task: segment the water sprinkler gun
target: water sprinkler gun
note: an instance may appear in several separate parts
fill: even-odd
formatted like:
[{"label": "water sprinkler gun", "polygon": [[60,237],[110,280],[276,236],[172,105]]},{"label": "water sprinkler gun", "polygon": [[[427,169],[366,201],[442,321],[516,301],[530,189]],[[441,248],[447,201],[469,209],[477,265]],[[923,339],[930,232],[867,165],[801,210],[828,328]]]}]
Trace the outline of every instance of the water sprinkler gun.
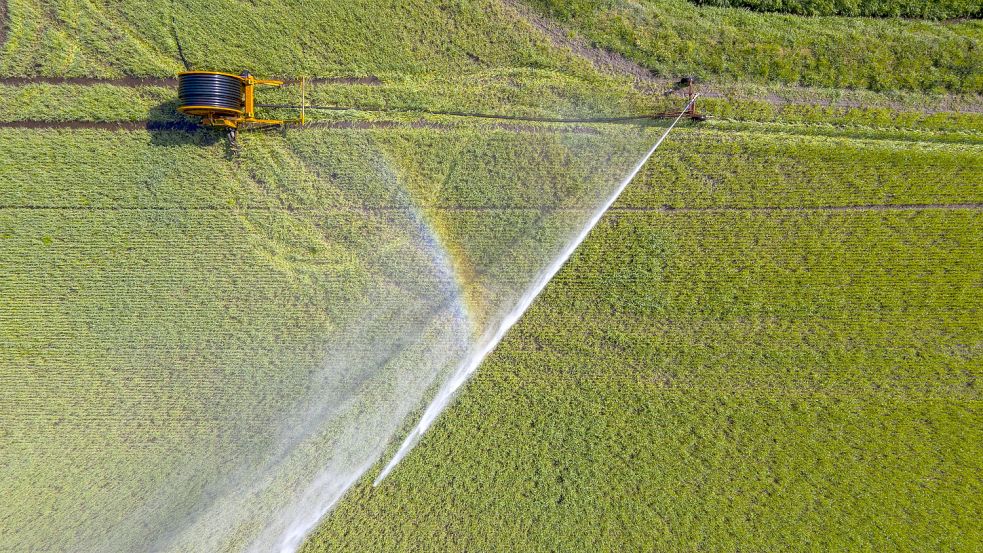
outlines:
[{"label": "water sprinkler gun", "polygon": [[669,96],[680,91],[686,90],[688,100],[687,107],[682,111],[663,112],[654,115],[655,118],[669,118],[673,119],[680,115],[684,118],[699,122],[705,121],[708,116],[699,112],[697,108],[696,98],[701,94],[695,91],[696,78],[691,76],[687,76],[682,78],[677,82],[673,84],[671,88],[665,92],[664,96]]}]

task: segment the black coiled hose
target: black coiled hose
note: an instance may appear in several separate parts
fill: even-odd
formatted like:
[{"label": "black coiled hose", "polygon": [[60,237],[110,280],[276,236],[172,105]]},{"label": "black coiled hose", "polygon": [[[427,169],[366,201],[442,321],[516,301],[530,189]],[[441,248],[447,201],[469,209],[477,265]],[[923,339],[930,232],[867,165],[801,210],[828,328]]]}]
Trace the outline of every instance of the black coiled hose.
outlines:
[{"label": "black coiled hose", "polygon": [[181,107],[207,107],[243,110],[243,102],[244,84],[242,80],[228,75],[213,73],[186,73],[179,75],[178,95]]}]

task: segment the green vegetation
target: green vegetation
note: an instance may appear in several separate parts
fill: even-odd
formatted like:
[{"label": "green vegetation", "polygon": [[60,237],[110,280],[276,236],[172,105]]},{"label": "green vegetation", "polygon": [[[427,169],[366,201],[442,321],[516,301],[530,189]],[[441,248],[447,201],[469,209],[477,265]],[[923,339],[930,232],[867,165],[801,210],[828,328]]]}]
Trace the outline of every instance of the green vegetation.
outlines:
[{"label": "green vegetation", "polygon": [[258,75],[378,75],[436,73],[452,75],[494,67],[564,68],[573,71],[586,69],[588,64],[551,47],[546,37],[529,32],[529,26],[511,16],[509,8],[491,0],[447,3],[361,0],[339,3],[271,2],[244,3],[234,0],[182,2],[147,0],[124,2],[53,0],[8,0],[9,27],[7,39],[0,50],[0,76],[73,76],[77,77],[170,76],[185,67],[240,72],[248,59],[250,71]]},{"label": "green vegetation", "polygon": [[304,551],[425,550],[571,550],[842,549],[969,549],[982,538],[974,522],[980,513],[978,467],[980,435],[979,347],[983,333],[978,321],[983,221],[978,210],[902,207],[983,200],[981,148],[729,132],[682,131],[673,138],[491,358],[432,435],[377,489],[363,482],[314,536]]},{"label": "green vegetation", "polygon": [[[0,48],[0,76],[59,76],[82,77],[169,76],[186,67],[241,72],[244,60],[256,75],[383,76],[472,74],[494,68],[548,69],[585,77],[595,73],[590,63],[537,30],[514,4],[487,0],[451,3],[362,1],[336,4],[239,3],[229,0],[201,4],[152,0],[125,3],[9,0],[7,39]],[[706,78],[862,89],[983,92],[983,70],[979,46],[983,31],[980,20],[949,23],[843,18],[810,18],[695,6],[686,0],[626,0],[615,2],[566,2],[529,0],[537,9],[560,16],[569,28],[601,47],[620,53],[660,75],[694,74]],[[233,28],[236,40],[226,40]]]},{"label": "green vegetation", "polygon": [[[208,475],[231,473],[266,440],[219,454],[242,404],[260,405],[242,424],[268,426],[283,397],[309,392],[298,370],[323,363],[329,337],[372,303],[371,264],[402,246],[392,228],[398,181],[451,253],[473,303],[491,302],[479,287],[481,275],[533,259],[536,244],[518,241],[542,216],[588,202],[583,186],[627,162],[617,146],[654,135],[660,125],[545,124],[426,114],[422,110],[572,117],[642,115],[679,106],[680,96],[661,96],[671,78],[690,72],[712,81],[700,105],[713,119],[680,126],[415,450],[378,488],[367,473],[310,538],[302,553],[384,551],[975,550],[983,540],[983,400],[979,384],[983,371],[983,132],[981,23],[819,18],[697,6],[685,0],[550,1],[506,2],[187,3],[7,0],[7,39],[0,47],[0,76],[108,77],[116,82],[0,82],[0,490],[0,550],[30,551],[32,535],[51,535],[64,550],[85,550],[95,539],[67,504],[99,506],[98,516],[127,519],[145,500],[134,483],[163,486],[175,472],[207,490]],[[232,160],[219,133],[69,128],[80,123],[175,122],[173,89],[124,76],[168,77],[183,67],[189,65],[270,75],[379,76],[378,82],[321,82],[310,87],[311,102],[367,110],[311,113],[311,128],[242,135],[243,157]],[[597,69],[587,53],[558,44],[556,35],[582,37],[653,70],[663,79],[645,83]],[[209,471],[189,476],[180,456],[211,452]],[[167,496],[153,498],[175,505],[174,520],[192,511],[195,499]],[[298,94],[294,86],[262,92],[264,101],[290,103]],[[8,128],[28,121],[68,124],[66,128]],[[141,400],[168,390],[166,406]]]},{"label": "green vegetation", "polygon": [[[493,70],[459,78],[443,77],[390,79],[374,84],[315,84],[307,87],[308,104],[354,109],[350,110],[308,111],[308,119],[317,121],[393,119],[413,121],[434,112],[552,118],[579,118],[641,116],[677,109],[686,101],[678,96],[662,96],[660,85],[637,87],[621,80],[581,79],[550,71],[516,70]],[[921,94],[882,94],[866,91],[841,92],[832,90],[748,85],[714,86],[711,95],[700,100],[698,108],[721,122],[799,125],[798,133],[840,132],[853,136],[863,132],[906,139],[978,142],[983,131],[983,114],[976,111],[977,95],[952,95],[941,105],[938,97]],[[159,85],[75,84],[0,84],[0,122],[34,121],[55,122],[77,121],[94,122],[193,122],[178,115],[173,90]],[[300,104],[300,90],[295,83],[279,89],[262,89],[259,94],[260,103]],[[285,118],[296,118],[296,110],[263,109],[264,113]],[[437,117],[440,122],[462,122],[458,119]]]},{"label": "green vegetation", "polygon": [[[529,224],[530,205],[540,209],[578,198],[594,173],[609,170],[618,152],[606,144],[622,130],[565,133],[513,132],[487,124],[480,128],[365,131],[330,129],[243,138],[249,152],[235,163],[225,158],[225,147],[202,133],[84,130],[69,131],[0,129],[11,162],[0,165],[0,258],[9,269],[0,285],[4,313],[2,365],[11,382],[0,395],[5,489],[11,500],[0,504],[0,541],[17,550],[44,548],[96,550],[104,538],[98,530],[112,522],[111,545],[120,550],[150,549],[154,535],[165,534],[199,506],[174,493],[206,494],[213,482],[256,462],[279,437],[285,405],[301,404],[310,392],[307,379],[339,339],[378,302],[415,291],[413,279],[384,289],[373,266],[413,251],[400,231],[400,210],[406,208],[388,175],[396,174],[433,220],[469,201],[515,209],[511,222]],[[441,226],[447,234],[461,236],[454,248],[469,267],[495,270],[503,251],[488,236],[468,242],[467,232],[502,220],[491,210],[481,220]],[[170,510],[156,515],[157,526],[145,535],[126,519],[152,493]],[[517,226],[510,230],[523,240],[509,247],[510,260],[541,261],[534,242]],[[238,420],[247,408],[250,428],[270,428],[247,442],[238,441]],[[473,154],[444,179],[435,181],[433,171],[447,173],[464,146]],[[393,158],[421,156],[413,166],[396,165]]]},{"label": "green vegetation", "polygon": [[[681,129],[484,367],[462,398],[414,453],[379,489],[362,484],[314,536],[306,551],[436,548],[443,550],[639,547],[690,549],[751,544],[763,548],[820,543],[832,548],[926,544],[958,548],[973,542],[979,492],[972,486],[979,441],[978,284],[983,223],[977,210],[911,209],[909,205],[983,202],[981,147],[754,133],[749,131]],[[339,188],[373,195],[359,153],[378,149],[443,226],[452,244],[496,244],[489,218],[521,222],[525,209],[543,202],[493,184],[520,177],[485,172],[475,155],[494,157],[497,169],[537,169],[527,180],[562,174],[562,158],[542,159],[539,136],[485,131],[474,123],[456,130],[402,128],[374,131],[330,130],[246,137],[246,156],[239,170],[225,160],[222,145],[182,133],[5,130],[0,135],[14,162],[4,167],[3,252],[6,259],[28,259],[6,283],[5,364],[19,379],[6,391],[6,414],[18,421],[17,398],[38,387],[28,368],[40,364],[60,373],[111,374],[120,352],[131,352],[130,367],[149,362],[146,386],[161,369],[192,372],[199,361],[269,375],[292,363],[313,363],[319,351],[313,337],[331,328],[338,301],[356,291],[332,288],[341,228],[307,208],[347,209]],[[78,487],[79,470],[55,463],[21,467],[12,487],[15,497],[43,497],[51,489],[90,502],[104,499]],[[89,393],[67,384],[47,399],[48,446],[56,450],[66,394],[96,402],[98,378]],[[136,439],[126,420],[101,420],[100,435],[119,436]],[[6,452],[27,454],[28,438],[7,424]],[[195,418],[193,405],[167,415],[168,426]],[[824,211],[828,206],[894,206],[901,210]],[[222,177],[196,186],[194,175],[217,170]],[[826,500],[790,511],[803,495]],[[192,328],[214,332],[200,348]],[[939,501],[963,504],[958,511],[938,510]],[[337,173],[330,188],[313,176]],[[497,213],[470,210],[487,205],[507,206]],[[132,462],[152,463],[154,448]],[[73,524],[56,516],[55,527]]]},{"label": "green vegetation", "polygon": [[761,12],[776,12],[812,16],[823,15],[923,18],[936,20],[963,17],[983,17],[983,8],[977,0],[693,0],[697,5],[723,7],[742,7]]},{"label": "green vegetation", "polygon": [[[952,23],[862,19],[841,17],[815,18],[750,12],[742,9],[700,8],[684,0],[624,0],[616,2],[549,3],[543,0],[530,0],[530,4],[544,12],[565,16],[566,24],[600,47],[622,54],[660,75],[691,74],[706,79],[783,83],[810,86],[881,90],[952,91],[980,93],[983,89],[983,56],[979,50],[983,36],[983,24],[980,20]],[[557,11],[557,4],[567,8]]]}]

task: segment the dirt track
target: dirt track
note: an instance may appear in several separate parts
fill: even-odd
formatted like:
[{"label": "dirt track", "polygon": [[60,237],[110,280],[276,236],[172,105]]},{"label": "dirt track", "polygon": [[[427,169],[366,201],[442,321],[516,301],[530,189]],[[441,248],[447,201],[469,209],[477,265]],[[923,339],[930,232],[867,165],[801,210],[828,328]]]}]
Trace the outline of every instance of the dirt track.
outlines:
[{"label": "dirt track", "polygon": [[[114,78],[76,77],[53,77],[33,76],[31,77],[0,77],[0,84],[9,85],[52,84],[85,85],[108,85],[132,87],[151,86],[176,87],[178,82],[177,77],[134,77],[136,76]],[[373,75],[364,77],[316,77],[308,78],[307,82],[311,84],[344,84],[378,86],[382,84],[381,80]],[[287,82],[293,82],[297,77],[280,77]],[[4,0],[0,0],[0,17],[3,13]],[[2,28],[0,28],[0,43],[3,42]]]},{"label": "dirt track", "polygon": [[25,129],[95,129],[129,131],[137,130],[194,132],[200,129],[198,125],[182,122],[152,121],[130,121],[108,122],[76,121],[26,121],[0,122],[0,128]]},{"label": "dirt track", "polygon": [[[177,121],[131,121],[109,122],[73,121],[43,121],[21,120],[23,121],[0,122],[0,129],[67,129],[78,130],[95,129],[115,131],[132,131],[145,130],[153,132],[205,132],[200,126],[194,123]],[[302,130],[306,128],[351,129],[370,130],[375,129],[410,128],[456,129],[461,125],[450,123],[442,123],[424,120],[418,120],[409,122],[385,121],[319,121],[309,122],[303,127],[292,127],[291,130]],[[510,122],[488,124],[489,128],[518,133],[547,134],[565,133],[572,134],[598,134],[597,130],[589,127],[573,125],[558,127],[540,126]]]},{"label": "dirt track", "polygon": [[7,0],[0,0],[0,47],[2,47],[5,41],[7,31],[6,27],[7,23]]},{"label": "dirt track", "polygon": [[[777,206],[743,207],[733,206],[676,208],[640,206],[614,206],[609,209],[609,213],[660,213],[664,214],[727,213],[761,212],[766,213],[789,212],[886,212],[909,211],[983,211],[983,203],[956,203],[954,204],[895,204],[851,205],[839,206],[833,205],[809,207],[805,206]],[[309,209],[272,207],[230,207],[226,205],[209,205],[189,207],[175,206],[107,206],[103,207],[89,206],[4,205],[0,205],[0,210],[105,211],[197,211],[318,212],[330,212],[333,208],[313,208]],[[543,212],[576,211],[572,209],[558,209],[551,206],[432,206],[428,209],[451,212],[494,212],[527,211]],[[410,209],[404,206],[367,206],[334,208],[338,211],[391,212],[406,211]]]},{"label": "dirt track", "polygon": [[709,207],[681,207],[677,208],[669,206],[657,207],[627,207],[612,208],[612,211],[632,212],[637,211],[656,211],[669,214],[676,213],[684,214],[705,212],[710,213],[761,212],[765,213],[778,212],[841,212],[864,211],[909,211],[932,210],[983,210],[983,203],[935,203],[931,204],[883,204],[849,205],[797,206],[749,206],[745,207],[731,206]]},{"label": "dirt track", "polygon": [[661,82],[666,80],[655,77],[649,69],[618,54],[592,45],[580,38],[571,38],[568,34],[567,30],[537,13],[530,7],[517,0],[501,0],[503,4],[515,13],[519,18],[532,26],[547,36],[556,47],[569,49],[576,55],[589,61],[599,70],[606,73],[622,76],[631,76],[642,82]]}]

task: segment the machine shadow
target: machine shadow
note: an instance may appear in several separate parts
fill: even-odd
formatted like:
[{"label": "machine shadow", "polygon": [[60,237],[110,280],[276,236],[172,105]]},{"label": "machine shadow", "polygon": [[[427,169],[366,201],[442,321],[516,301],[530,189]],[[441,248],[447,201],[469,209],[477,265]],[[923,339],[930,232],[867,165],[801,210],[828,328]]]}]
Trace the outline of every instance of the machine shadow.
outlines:
[{"label": "machine shadow", "polygon": [[[145,127],[150,135],[151,144],[155,146],[168,147],[181,147],[189,145],[200,147],[209,147],[221,142],[224,146],[226,159],[233,160],[238,156],[237,149],[229,139],[228,134],[225,130],[202,125],[198,119],[184,115],[178,111],[179,101],[175,99],[160,104],[149,110]],[[270,134],[282,134],[286,132],[282,125],[272,125],[274,126],[254,128],[251,132]]]},{"label": "machine shadow", "polygon": [[210,146],[225,140],[225,133],[218,130],[203,127],[193,119],[184,115],[177,111],[178,103],[176,98],[175,100],[164,102],[149,110],[145,127],[150,134],[152,145],[166,147],[178,147],[187,145]]}]

